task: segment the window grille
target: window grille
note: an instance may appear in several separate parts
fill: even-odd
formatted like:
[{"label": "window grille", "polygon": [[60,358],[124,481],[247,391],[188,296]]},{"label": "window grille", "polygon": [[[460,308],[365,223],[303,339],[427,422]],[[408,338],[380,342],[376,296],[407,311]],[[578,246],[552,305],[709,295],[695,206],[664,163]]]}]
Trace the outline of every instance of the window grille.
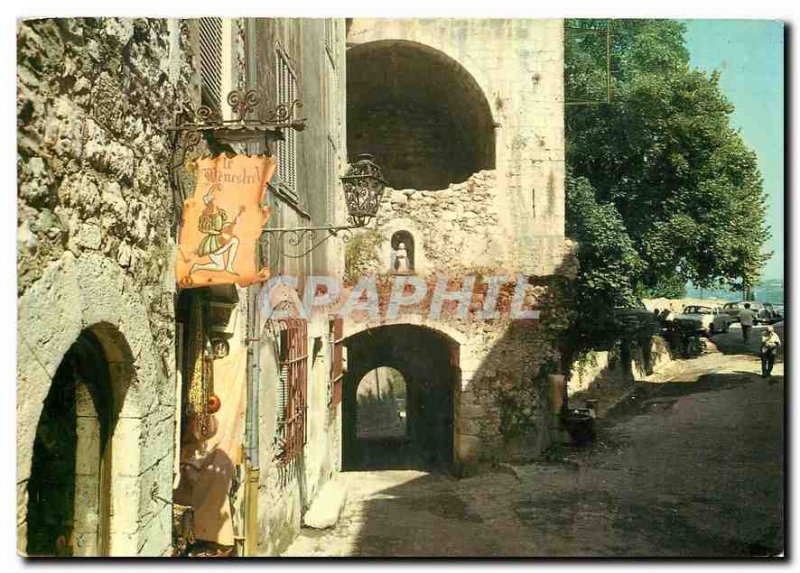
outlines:
[{"label": "window grille", "polygon": [[200,59],[201,87],[202,103],[217,111],[221,110],[222,90],[222,18],[199,18]]},{"label": "window grille", "polygon": [[341,402],[342,398],[343,362],[343,320],[341,316],[336,316],[329,321],[330,366],[329,385],[329,405],[335,408]]},{"label": "window grille", "polygon": [[[296,134],[294,129],[286,129],[283,133],[285,139],[277,143],[277,158],[278,162],[277,171],[279,181],[286,191],[296,195]],[[277,103],[291,106],[297,97],[297,85],[296,78],[284,54],[278,49],[277,54],[276,76],[277,84]]]},{"label": "window grille", "polygon": [[280,341],[280,376],[281,392],[279,392],[279,409],[281,413],[278,424],[278,460],[281,465],[287,464],[301,452],[307,440],[306,429],[307,407],[307,322],[303,319],[291,318],[280,321],[281,330]]}]

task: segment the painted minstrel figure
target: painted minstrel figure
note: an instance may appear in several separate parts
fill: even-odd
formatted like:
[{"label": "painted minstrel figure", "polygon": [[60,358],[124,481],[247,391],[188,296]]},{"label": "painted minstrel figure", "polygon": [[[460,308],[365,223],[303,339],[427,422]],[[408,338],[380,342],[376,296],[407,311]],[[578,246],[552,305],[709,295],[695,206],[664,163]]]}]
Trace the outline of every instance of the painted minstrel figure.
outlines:
[{"label": "painted minstrel figure", "polygon": [[[233,227],[238,223],[244,207],[240,209],[239,215],[231,222],[226,212],[215,204],[215,194],[221,190],[220,184],[213,184],[203,198],[205,208],[199,218],[199,231],[205,235],[196,249],[196,253],[199,257],[208,256],[211,261],[203,264],[195,263],[190,270],[190,274],[200,270],[219,271],[226,271],[232,274],[237,274],[234,269],[234,265],[239,245],[239,238],[233,234]],[[227,252],[227,265],[224,259]]]}]

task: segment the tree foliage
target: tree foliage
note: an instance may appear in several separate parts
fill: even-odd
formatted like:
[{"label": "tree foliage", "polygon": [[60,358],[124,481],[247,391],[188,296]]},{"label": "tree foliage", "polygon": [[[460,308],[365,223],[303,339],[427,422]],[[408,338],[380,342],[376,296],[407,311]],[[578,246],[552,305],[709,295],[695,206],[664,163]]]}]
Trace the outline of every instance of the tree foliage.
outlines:
[{"label": "tree foliage", "polygon": [[[761,251],[770,234],[765,223],[765,197],[755,155],[729,123],[733,107],[720,90],[718,72],[709,74],[690,68],[682,23],[665,20],[613,20],[612,25],[611,103],[566,108],[566,157],[571,179],[584,178],[595,190],[598,203],[614,206],[642,264],[624,267],[636,274],[628,277],[643,295],[679,295],[687,281],[706,288],[721,283],[755,285],[767,257]],[[605,97],[606,52],[605,37],[566,34],[565,92],[570,99]],[[603,28],[606,21],[569,20],[569,27]],[[582,209],[569,209],[567,217],[583,215]],[[568,221],[568,228],[576,228],[577,221]]]},{"label": "tree foliage", "polygon": [[595,191],[586,178],[568,178],[567,190],[567,233],[579,242],[579,273],[576,293],[577,315],[570,338],[570,351],[591,347],[593,343],[613,337],[617,330],[613,309],[631,304],[635,297],[633,279],[641,272],[642,262],[615,206],[610,203],[598,203]]}]

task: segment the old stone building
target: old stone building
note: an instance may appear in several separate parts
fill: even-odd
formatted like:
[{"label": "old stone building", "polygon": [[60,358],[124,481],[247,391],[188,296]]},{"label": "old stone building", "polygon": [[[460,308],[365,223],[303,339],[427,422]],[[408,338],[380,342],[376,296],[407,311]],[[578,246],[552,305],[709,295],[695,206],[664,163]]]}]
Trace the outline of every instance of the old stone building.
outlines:
[{"label": "old stone building", "polygon": [[173,196],[166,167],[171,159],[167,126],[176,98],[189,96],[193,73],[187,23],[162,20],[62,20],[22,21],[18,27],[18,246],[17,463],[18,540],[20,552],[32,554],[119,555],[164,555],[171,549],[171,506],[160,499],[171,499],[174,459],[174,360]]},{"label": "old stone building", "polygon": [[[235,145],[238,152],[275,154],[281,158],[267,195],[273,215],[269,226],[293,228],[339,222],[343,217],[339,178],[346,164],[344,129],[344,20],[254,20],[207,18],[198,20],[51,19],[20,22],[18,29],[18,466],[17,470],[18,546],[21,553],[49,555],[166,555],[173,552],[173,503],[194,507],[194,537],[224,547],[239,546],[245,537],[244,482],[255,475],[257,541],[251,534],[249,552],[276,552],[299,529],[301,516],[321,485],[338,469],[338,410],[330,395],[331,327],[327,315],[286,326],[259,314],[259,285],[176,289],[174,267],[181,202],[191,191],[193,158],[215,150],[201,143],[184,158],[173,127],[176,111],[187,104],[196,109],[202,104],[229,120],[225,96],[232,90],[256,89],[263,118],[281,104],[302,103],[305,131],[289,129],[271,140]],[[260,255],[273,274],[340,273],[341,247],[333,240],[303,257],[265,239]],[[197,436],[190,401],[199,370],[204,392],[214,392],[214,422]],[[258,425],[246,429],[247,391],[260,381],[260,408],[247,419]],[[287,359],[307,347],[311,356],[282,379]],[[299,397],[307,403],[287,404],[287,394],[308,383]],[[284,451],[288,431],[302,438],[292,451]],[[212,362],[204,347],[225,348]],[[244,446],[261,445],[258,456]],[[288,416],[290,406],[303,415]]]},{"label": "old stone building", "polygon": [[[460,471],[483,461],[535,456],[549,443],[552,422],[548,375],[556,372],[558,338],[567,320],[565,293],[574,270],[573,244],[564,238],[563,53],[561,21],[478,20],[192,19],[32,19],[18,24],[18,262],[17,511],[19,552],[40,555],[166,556],[193,544],[207,554],[276,555],[294,539],[309,508],[338,471],[363,467],[418,467]],[[259,263],[286,283],[176,285],[179,226],[196,181],[196,159],[221,153],[278,158],[263,201],[272,211],[256,252]],[[452,316],[451,300],[440,317],[410,306],[394,318],[337,317],[333,306],[303,315],[310,275],[418,279],[432,288],[441,278],[456,292],[468,276],[477,278],[466,317]],[[341,179],[349,162],[364,152],[374,154],[388,182],[376,219],[350,239],[292,230],[348,224]],[[226,95],[255,93],[254,115],[277,124],[255,138],[226,141],[176,128],[187,109],[226,121],[238,121]],[[482,317],[480,305],[494,296],[506,310],[517,294],[539,318]]]},{"label": "old stone building", "polygon": [[[389,185],[372,229],[374,256],[355,262],[376,275],[413,274],[432,286],[440,276],[449,279],[451,290],[460,290],[463,277],[506,277],[505,287],[514,290],[517,279],[526,282],[525,298],[540,314],[539,320],[514,320],[507,316],[485,321],[478,314],[488,285],[476,288],[468,316],[431,318],[424,303],[393,318],[346,322],[348,361],[344,400],[345,465],[363,466],[373,444],[356,438],[357,388],[361,377],[377,367],[393,367],[403,374],[408,390],[408,439],[395,447],[423,452],[414,462],[400,454],[403,463],[426,467],[429,459],[456,469],[481,461],[534,456],[550,443],[552,421],[548,375],[558,373],[558,337],[565,327],[565,288],[575,272],[574,244],[564,237],[563,26],[561,20],[354,20],[349,24],[347,38],[347,137],[350,156],[369,151],[384,168]],[[407,260],[400,270],[397,256]]]}]

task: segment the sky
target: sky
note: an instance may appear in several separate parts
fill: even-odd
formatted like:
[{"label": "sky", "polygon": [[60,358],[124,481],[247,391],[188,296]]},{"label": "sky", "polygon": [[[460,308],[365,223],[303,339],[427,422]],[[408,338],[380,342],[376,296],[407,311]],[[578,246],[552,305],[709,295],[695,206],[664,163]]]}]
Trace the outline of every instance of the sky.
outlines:
[{"label": "sky", "polygon": [[767,251],[775,252],[764,268],[764,279],[783,279],[784,252],[783,221],[784,193],[784,43],[783,22],[771,20],[687,20],[686,39],[692,65],[705,71],[717,70],[721,72],[720,83],[722,90],[735,107],[731,120],[734,127],[739,129],[745,141],[756,153],[767,196],[767,223],[771,228],[772,238],[766,246]]}]

